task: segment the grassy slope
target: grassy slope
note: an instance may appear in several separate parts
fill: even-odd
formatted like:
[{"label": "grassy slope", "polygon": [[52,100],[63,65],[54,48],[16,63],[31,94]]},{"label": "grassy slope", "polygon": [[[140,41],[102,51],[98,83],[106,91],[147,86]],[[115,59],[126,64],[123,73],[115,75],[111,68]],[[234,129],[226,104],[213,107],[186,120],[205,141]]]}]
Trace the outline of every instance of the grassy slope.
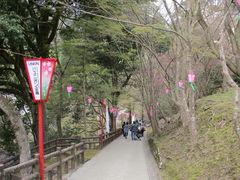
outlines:
[{"label": "grassy slope", "polygon": [[196,179],[211,180],[240,179],[240,143],[234,133],[233,128],[232,115],[233,117],[233,91],[225,94],[217,94],[203,98],[197,101],[197,113],[199,136],[199,145],[193,153],[190,149],[189,139],[190,139],[188,132],[181,127],[166,135],[154,139],[160,151],[160,155],[164,162],[164,165],[161,171],[162,176],[167,180],[183,179],[186,180]]}]

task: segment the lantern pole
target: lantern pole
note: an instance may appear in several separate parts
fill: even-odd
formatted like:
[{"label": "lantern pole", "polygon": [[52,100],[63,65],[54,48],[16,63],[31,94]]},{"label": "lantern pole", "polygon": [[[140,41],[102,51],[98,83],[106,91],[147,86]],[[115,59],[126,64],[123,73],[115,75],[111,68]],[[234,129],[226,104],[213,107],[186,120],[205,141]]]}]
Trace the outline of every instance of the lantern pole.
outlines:
[{"label": "lantern pole", "polygon": [[117,119],[117,116],[115,114],[113,115],[114,127],[115,132],[117,129],[117,121],[116,123]]},{"label": "lantern pole", "polygon": [[104,132],[104,103],[102,103],[102,112],[101,110],[102,116],[101,116],[102,118],[101,121],[102,119],[101,124],[101,133],[103,136]]},{"label": "lantern pole", "polygon": [[102,101],[101,106],[102,104],[101,109],[101,136],[100,134],[101,138],[100,140],[101,144],[101,148],[103,148],[104,133],[104,104]]},{"label": "lantern pole", "polygon": [[25,59],[24,57],[24,63],[28,80],[32,94],[34,102],[38,102],[38,143],[39,149],[38,147],[39,153],[39,172],[40,180],[44,180],[44,151],[43,120],[43,101],[48,101],[48,97],[50,92],[50,89],[55,68],[56,64],[56,59],[52,58],[53,59],[44,59],[40,58],[32,59]]},{"label": "lantern pole", "polygon": [[44,143],[43,138],[43,103],[44,102],[40,101],[38,103],[38,121],[39,137],[39,169],[40,179],[43,180],[44,180],[44,146],[43,141]]}]

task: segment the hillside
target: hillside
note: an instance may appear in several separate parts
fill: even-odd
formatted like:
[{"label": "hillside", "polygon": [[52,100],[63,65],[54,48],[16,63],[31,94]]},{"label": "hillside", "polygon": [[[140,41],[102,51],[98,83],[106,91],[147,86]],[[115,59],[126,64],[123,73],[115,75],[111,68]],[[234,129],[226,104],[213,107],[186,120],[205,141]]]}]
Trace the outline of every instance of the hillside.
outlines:
[{"label": "hillside", "polygon": [[[197,101],[197,113],[199,137],[199,144],[195,150],[191,152],[189,140],[189,135],[185,129],[181,127],[176,128],[168,132],[164,132],[158,137],[153,138],[149,141],[155,151],[155,155],[161,169],[161,173],[165,180],[184,180],[209,179],[211,180],[240,179],[240,144],[233,130],[233,124],[232,120],[233,114],[233,90],[227,93],[217,94],[205,97]],[[161,155],[158,158],[157,155]]]}]

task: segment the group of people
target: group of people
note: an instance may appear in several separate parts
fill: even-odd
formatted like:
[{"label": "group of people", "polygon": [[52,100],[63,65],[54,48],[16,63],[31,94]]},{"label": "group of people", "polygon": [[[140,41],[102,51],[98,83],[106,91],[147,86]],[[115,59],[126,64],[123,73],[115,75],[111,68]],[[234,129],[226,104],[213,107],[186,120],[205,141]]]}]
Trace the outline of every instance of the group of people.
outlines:
[{"label": "group of people", "polygon": [[123,122],[122,126],[123,136],[127,139],[129,131],[131,132],[131,139],[134,140],[141,140],[141,137],[143,137],[145,129],[142,123],[138,123],[140,122],[136,120],[137,121],[135,121],[131,124]]}]

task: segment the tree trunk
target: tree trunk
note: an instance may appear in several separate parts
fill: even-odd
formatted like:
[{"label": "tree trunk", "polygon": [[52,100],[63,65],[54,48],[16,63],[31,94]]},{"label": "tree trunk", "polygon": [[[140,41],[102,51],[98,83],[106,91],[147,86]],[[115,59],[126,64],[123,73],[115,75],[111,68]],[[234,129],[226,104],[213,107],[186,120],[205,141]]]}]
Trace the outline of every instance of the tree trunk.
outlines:
[{"label": "tree trunk", "polygon": [[58,90],[59,96],[59,101],[57,115],[56,120],[58,135],[58,137],[62,137],[62,128],[61,121],[62,117],[63,105],[63,90],[62,75],[59,80]]},{"label": "tree trunk", "polygon": [[[177,105],[179,106],[180,110],[181,119],[183,127],[187,127],[188,123],[190,119],[189,118],[187,110],[188,109],[187,104],[185,93],[185,89],[181,89],[178,91],[176,91],[176,97]],[[178,86],[178,82],[183,79],[184,79],[185,75],[186,77],[185,70],[182,70],[183,68],[180,69],[180,67],[184,67],[185,66],[180,66],[180,62],[178,60],[176,63],[176,88],[180,88]]]},{"label": "tree trunk", "polygon": [[[190,121],[188,123],[189,130],[191,135],[191,139],[192,149],[192,151],[197,144],[198,142],[198,137],[197,126],[195,114],[195,104],[196,106],[195,99],[195,91],[189,87],[188,89],[189,95],[188,106]],[[192,69],[192,65],[191,63],[193,55],[191,50],[189,46],[187,52],[187,57],[188,71],[185,72],[192,73],[193,73]],[[191,28],[190,27],[190,32],[192,32]],[[193,33],[189,33],[190,36]]]},{"label": "tree trunk", "polygon": [[56,57],[58,61],[57,62],[59,66],[59,78],[58,91],[59,97],[58,102],[58,106],[56,120],[57,127],[58,137],[62,137],[62,126],[61,119],[62,121],[63,104],[63,78],[64,72],[61,65],[59,57],[58,47],[57,40],[57,33],[56,36],[54,40],[55,50]]},{"label": "tree trunk", "polygon": [[[153,73],[154,73],[153,68],[153,64],[152,60],[153,60],[150,56],[149,60],[150,72],[149,70],[150,76],[150,82],[149,93],[150,101],[151,105],[153,103],[155,98],[154,97],[154,89],[153,84],[154,84],[153,80],[154,82]],[[156,135],[160,133],[160,131],[157,119],[156,120],[156,116],[151,115],[151,110],[149,107],[149,118],[150,118],[153,131],[153,134]]]},{"label": "tree trunk", "polygon": [[234,109],[234,118],[233,116],[234,124],[234,128],[235,132],[238,137],[239,141],[240,139],[240,119],[239,104],[239,88],[237,87],[234,88],[235,92],[235,96],[234,100],[235,98]]},{"label": "tree trunk", "polygon": [[37,114],[38,110],[37,103],[33,103],[32,101],[32,104],[30,108],[31,109],[32,121],[33,121],[32,124],[32,133],[34,137],[35,146],[36,145],[38,144],[38,118]]},{"label": "tree trunk", "polygon": [[191,89],[190,96],[190,101],[189,105],[190,103],[191,115],[190,113],[191,119],[189,123],[190,129],[189,127],[192,137],[192,148],[193,150],[196,144],[197,146],[198,141],[198,137],[197,126],[195,112],[195,92],[192,90]]},{"label": "tree trunk", "polygon": [[187,127],[190,121],[189,110],[187,103],[186,96],[185,98],[185,94],[186,93],[182,92],[182,99],[181,97],[182,102],[181,100],[180,111],[181,116],[182,120],[181,118],[183,125],[183,127]]},{"label": "tree trunk", "polygon": [[[112,86],[117,89],[119,88],[119,84],[118,75],[116,71],[118,71],[115,68],[115,66],[112,70]],[[112,92],[111,97],[112,95],[112,105],[115,109],[117,107],[118,103],[118,99],[120,95],[121,94],[119,90]],[[116,115],[112,115],[111,118],[111,128],[113,129],[117,128]]]},{"label": "tree trunk", "polygon": [[[20,163],[30,160],[31,158],[30,146],[29,143],[26,130],[25,131],[24,125],[20,116],[15,108],[13,104],[9,103],[11,102],[1,94],[0,95],[0,107],[7,116],[10,121],[14,131],[19,150],[20,156]],[[20,172],[25,174],[28,172],[26,171],[22,172]]]},{"label": "tree trunk", "polygon": [[[200,7],[199,6],[200,4],[195,0],[190,0],[186,5],[186,7],[190,9],[189,14],[189,15],[187,18],[187,33],[186,52],[186,60],[187,68],[188,68],[186,72],[189,74],[189,73],[193,73],[192,62],[193,64],[194,57],[194,53],[192,49],[192,45],[194,33],[194,29],[195,23],[194,25],[193,21],[198,19],[198,11]],[[194,149],[198,142],[198,135],[196,119],[195,114],[195,104],[196,106],[195,99],[195,91],[189,87],[188,90],[189,97],[188,101],[188,105],[190,120],[188,125],[191,136],[191,140],[192,150]]]},{"label": "tree trunk", "polygon": [[86,138],[87,136],[87,126],[86,111],[86,77],[85,62],[85,55],[83,58],[83,68],[82,66],[83,70],[83,114],[84,128],[84,132]]},{"label": "tree trunk", "polygon": [[234,129],[240,141],[240,122],[239,117],[240,119],[239,104],[239,89],[238,85],[234,82],[229,72],[226,64],[226,60],[224,48],[223,46],[224,42],[224,33],[222,30],[221,35],[219,42],[218,41],[220,51],[221,63],[223,71],[223,73],[226,83],[228,87],[234,87],[235,92],[234,105],[234,113],[233,117],[234,125]]}]

